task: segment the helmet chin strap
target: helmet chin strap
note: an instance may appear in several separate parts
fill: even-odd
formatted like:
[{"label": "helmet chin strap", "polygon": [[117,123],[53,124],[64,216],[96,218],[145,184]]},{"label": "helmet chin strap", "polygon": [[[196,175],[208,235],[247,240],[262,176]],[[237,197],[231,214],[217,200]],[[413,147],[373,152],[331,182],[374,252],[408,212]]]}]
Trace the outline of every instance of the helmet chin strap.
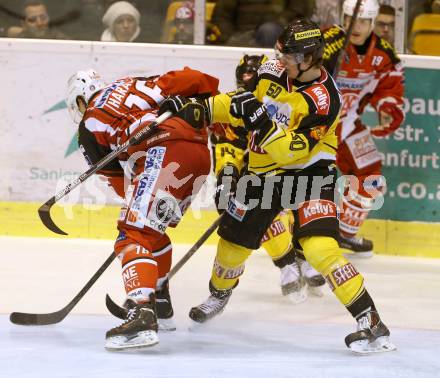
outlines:
[{"label": "helmet chin strap", "polygon": [[297,65],[297,69],[299,73],[297,77],[298,81],[300,78],[304,73],[309,71],[314,65],[313,61],[308,68],[304,70],[303,71],[300,67],[301,63],[298,63]]}]

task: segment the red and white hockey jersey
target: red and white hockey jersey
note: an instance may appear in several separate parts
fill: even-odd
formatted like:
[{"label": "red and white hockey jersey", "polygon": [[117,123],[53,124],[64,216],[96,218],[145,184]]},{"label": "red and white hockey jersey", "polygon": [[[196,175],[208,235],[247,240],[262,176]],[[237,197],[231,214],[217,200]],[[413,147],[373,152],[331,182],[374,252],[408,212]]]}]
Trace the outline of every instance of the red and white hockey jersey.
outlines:
[{"label": "red and white hockey jersey", "polygon": [[[402,65],[392,46],[385,40],[372,33],[363,46],[348,45],[346,52],[343,57],[339,73],[335,79],[343,97],[343,106],[341,112],[340,140],[344,140],[354,129],[354,123],[369,102],[376,111],[383,102],[391,102],[403,106],[404,80]],[[326,43],[324,55],[324,64],[331,74],[336,66],[339,53],[343,46],[345,38],[345,32],[337,25],[323,32]]]},{"label": "red and white hockey jersey", "polygon": [[[125,142],[135,130],[147,125],[156,119],[158,106],[167,96],[179,94],[185,96],[205,95],[209,96],[217,93],[218,83],[217,79],[201,72],[186,67],[182,70],[169,72],[163,75],[148,78],[138,77],[128,77],[117,80],[94,95],[89,102],[87,109],[79,126],[78,139],[79,146],[89,165],[95,164],[113,150],[120,144]],[[206,129],[196,130],[188,126],[177,126],[175,122],[164,122],[159,128],[159,134],[161,130],[168,140],[173,139],[186,139],[206,143],[207,139]],[[123,170],[118,160],[115,159],[97,173],[107,176],[119,195],[123,195],[120,186],[123,176]],[[138,122],[142,117],[142,123]]]}]

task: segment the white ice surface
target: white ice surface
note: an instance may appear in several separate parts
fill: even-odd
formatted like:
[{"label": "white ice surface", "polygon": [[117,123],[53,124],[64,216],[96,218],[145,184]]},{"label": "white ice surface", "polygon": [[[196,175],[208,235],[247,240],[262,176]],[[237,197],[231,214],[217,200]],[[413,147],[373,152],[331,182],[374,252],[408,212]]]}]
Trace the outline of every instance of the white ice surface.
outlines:
[{"label": "white ice surface", "polygon": [[[440,377],[440,260],[377,256],[369,260],[352,260],[365,277],[367,287],[392,334],[392,341],[399,347],[396,352],[361,357],[351,354],[346,348],[342,339],[355,328],[355,322],[327,289],[323,298],[310,298],[307,302],[295,306],[280,295],[278,271],[263,252],[257,252],[249,259],[246,271],[224,314],[205,326],[194,331],[189,331],[188,309],[206,298],[214,248],[204,246],[173,279],[171,286],[178,331],[160,335],[160,344],[150,349],[128,352],[108,352],[103,349],[105,332],[120,322],[107,313],[104,302],[106,291],[120,303],[123,295],[119,264],[115,262],[65,320],[53,326],[27,327],[12,325],[6,315],[13,311],[34,312],[50,312],[58,310],[67,304],[109,255],[112,249],[112,242],[73,240],[17,238],[0,237],[0,313],[0,359],[0,377],[269,377],[412,377]],[[175,262],[187,250],[188,246],[175,247]]]}]

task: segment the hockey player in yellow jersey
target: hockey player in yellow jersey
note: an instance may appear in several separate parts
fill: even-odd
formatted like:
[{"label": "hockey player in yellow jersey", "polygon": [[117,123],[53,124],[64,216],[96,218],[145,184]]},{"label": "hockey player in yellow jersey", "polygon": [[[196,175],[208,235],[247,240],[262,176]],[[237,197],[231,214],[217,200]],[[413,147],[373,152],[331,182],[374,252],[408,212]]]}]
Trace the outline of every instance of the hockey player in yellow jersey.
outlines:
[{"label": "hockey player in yellow jersey", "polygon": [[[341,106],[341,98],[335,83],[322,65],[324,42],[318,25],[306,19],[296,19],[282,31],[275,48],[276,59],[267,62],[259,68],[254,91],[220,94],[209,99],[209,110],[212,121],[241,125],[252,133],[247,171],[241,174],[236,193],[229,202],[218,230],[220,238],[209,285],[211,295],[200,305],[192,308],[189,315],[192,320],[202,323],[221,313],[244,271],[245,261],[252,251],[259,247],[264,233],[276,215],[284,208],[292,208],[294,216],[294,234],[308,262],[325,277],[332,291],[357,321],[357,330],[345,337],[345,343],[352,351],[360,353],[380,352],[394,350],[395,346],[388,341],[390,331],[381,320],[374,303],[364,286],[364,278],[352,264],[343,256],[336,240],[339,228],[335,192],[336,170],[334,166],[337,142],[335,133]],[[169,110],[174,102],[170,99],[162,111]]]},{"label": "hockey player in yellow jersey", "polygon": [[[309,294],[318,297],[323,296],[322,287],[325,283],[325,279],[305,260],[303,255],[295,253],[299,247],[298,243],[294,244],[292,236],[293,226],[293,213],[288,209],[280,212],[274,219],[266,231],[261,241],[262,246],[271,258],[274,264],[280,271],[280,284],[282,294],[295,304],[305,301]],[[217,178],[217,185],[215,199],[217,207],[225,207],[238,182],[240,173],[247,163],[247,150],[249,139],[249,132],[241,126],[234,127],[229,124],[216,124],[217,133],[211,133],[211,143],[213,152],[214,172]],[[258,68],[269,59],[264,55],[243,55],[235,71],[235,76],[237,88],[241,88],[252,91]],[[227,175],[233,187],[231,191],[225,192],[222,180]]]}]

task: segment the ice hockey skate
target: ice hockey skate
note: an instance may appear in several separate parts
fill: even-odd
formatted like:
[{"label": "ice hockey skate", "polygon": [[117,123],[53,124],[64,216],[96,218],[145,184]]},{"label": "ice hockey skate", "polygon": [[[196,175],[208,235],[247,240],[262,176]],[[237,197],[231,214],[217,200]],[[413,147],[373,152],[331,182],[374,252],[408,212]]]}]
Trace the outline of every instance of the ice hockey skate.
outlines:
[{"label": "ice hockey skate", "polygon": [[373,241],[360,237],[353,236],[349,237],[340,234],[338,238],[338,242],[340,247],[344,249],[351,250],[349,251],[354,252],[350,255],[362,258],[371,258],[373,255]]},{"label": "ice hockey skate", "polygon": [[199,305],[192,308],[189,313],[189,317],[196,323],[204,323],[217,315],[221,314],[229,300],[232,293],[232,289],[226,290],[219,290],[214,288],[210,282],[209,286],[211,294],[203,303]]},{"label": "ice hockey skate", "polygon": [[[174,314],[169,291],[169,283],[167,279],[163,284],[161,289],[156,291],[156,308],[158,324],[158,330],[163,332],[176,331],[176,326],[173,319]],[[122,306],[118,306],[107,294],[106,301],[106,305],[111,314],[123,320],[127,318],[128,311],[136,306],[136,302],[129,298],[125,300]]]},{"label": "ice hockey skate", "polygon": [[150,347],[158,343],[159,341],[157,334],[158,328],[154,299],[151,295],[150,298],[150,302],[138,304],[128,310],[127,319],[123,324],[110,330],[106,334],[106,340],[105,349],[112,351]]},{"label": "ice hockey skate", "polygon": [[297,304],[304,302],[307,298],[307,288],[305,283],[301,276],[301,273],[297,262],[296,261],[291,264],[289,264],[280,269],[281,273],[280,281],[281,287],[282,295],[287,297],[292,303]]},{"label": "ice hockey skate", "polygon": [[391,351],[396,350],[396,346],[389,341],[390,332],[383,322],[381,320],[377,312],[373,311],[369,311],[357,318],[358,328],[357,332],[351,333],[345,338],[345,342],[348,348],[353,352],[357,354],[365,354]]},{"label": "ice hockey skate", "polygon": [[318,272],[304,259],[299,258],[297,259],[303,281],[304,281],[307,287],[307,290],[310,295],[318,297],[322,297],[323,295],[322,287],[324,286],[326,282],[323,276]]}]

